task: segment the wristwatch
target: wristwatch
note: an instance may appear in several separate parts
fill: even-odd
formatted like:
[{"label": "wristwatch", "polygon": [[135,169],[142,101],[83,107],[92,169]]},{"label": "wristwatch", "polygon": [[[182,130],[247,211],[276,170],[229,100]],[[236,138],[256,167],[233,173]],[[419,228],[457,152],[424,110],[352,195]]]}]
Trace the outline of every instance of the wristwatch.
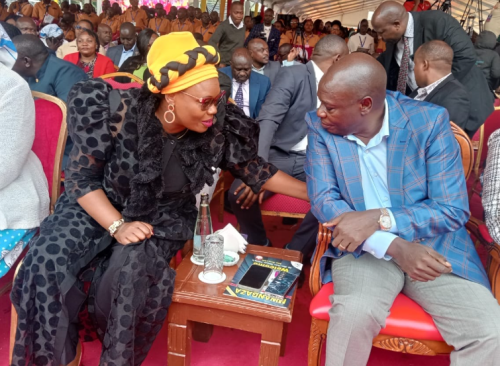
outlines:
[{"label": "wristwatch", "polygon": [[389,232],[392,226],[391,217],[389,214],[388,210],[385,208],[380,208],[381,214],[381,215],[378,222],[380,226],[380,229],[384,231]]},{"label": "wristwatch", "polygon": [[112,225],[108,228],[109,234],[110,232],[111,237],[114,237],[114,235],[120,226],[124,224],[124,218],[117,220],[112,223]]}]

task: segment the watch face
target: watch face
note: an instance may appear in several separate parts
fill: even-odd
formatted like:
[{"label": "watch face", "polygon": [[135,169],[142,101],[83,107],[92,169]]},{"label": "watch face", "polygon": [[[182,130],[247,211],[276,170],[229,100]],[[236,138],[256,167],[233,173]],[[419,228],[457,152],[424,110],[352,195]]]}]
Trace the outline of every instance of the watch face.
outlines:
[{"label": "watch face", "polygon": [[382,227],[386,228],[390,228],[391,226],[391,220],[389,216],[382,216],[380,222]]}]

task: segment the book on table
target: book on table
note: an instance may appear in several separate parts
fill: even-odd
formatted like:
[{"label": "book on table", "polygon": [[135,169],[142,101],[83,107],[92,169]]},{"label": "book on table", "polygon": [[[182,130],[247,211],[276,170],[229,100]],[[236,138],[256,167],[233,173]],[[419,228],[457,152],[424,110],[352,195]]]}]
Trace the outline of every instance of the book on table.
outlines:
[{"label": "book on table", "polygon": [[224,292],[225,295],[241,298],[274,306],[284,307],[288,307],[296,287],[296,282],[302,269],[302,263],[288,260],[262,256],[253,254],[248,254]]}]

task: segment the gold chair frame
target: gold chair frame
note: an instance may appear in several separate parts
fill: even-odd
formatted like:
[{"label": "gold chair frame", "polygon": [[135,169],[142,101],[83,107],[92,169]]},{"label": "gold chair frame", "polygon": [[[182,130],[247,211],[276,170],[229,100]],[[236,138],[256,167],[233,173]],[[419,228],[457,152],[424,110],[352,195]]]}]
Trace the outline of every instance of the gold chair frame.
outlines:
[{"label": "gold chair frame", "polygon": [[142,85],[144,84],[144,81],[138,77],[132,74],[124,72],[117,72],[113,73],[105,74],[99,77],[100,78],[104,80],[107,79],[118,77],[127,77],[136,82]]}]

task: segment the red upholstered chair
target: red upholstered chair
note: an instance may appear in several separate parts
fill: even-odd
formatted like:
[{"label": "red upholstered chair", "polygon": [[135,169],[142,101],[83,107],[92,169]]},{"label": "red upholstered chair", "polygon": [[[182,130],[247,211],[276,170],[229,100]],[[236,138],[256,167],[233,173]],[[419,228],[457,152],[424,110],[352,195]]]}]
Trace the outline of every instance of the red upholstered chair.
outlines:
[{"label": "red upholstered chair", "polygon": [[484,169],[488,150],[488,145],[487,145],[489,138],[493,132],[500,128],[500,108],[494,111],[476,133],[473,137],[473,141],[477,141],[477,151],[473,171],[473,182],[469,189],[469,200],[471,199],[474,193],[480,194],[482,190],[480,184],[480,177]]},{"label": "red upholstered chair", "polygon": [[33,91],[32,94],[35,99],[35,137],[32,150],[41,161],[49,185],[50,203],[50,210],[53,211],[56,202],[61,192],[61,176],[63,156],[67,138],[66,116],[67,112],[65,103],[58,98],[39,92]]},{"label": "red upholstered chair", "polygon": [[273,216],[285,217],[298,218],[304,218],[306,213],[310,210],[310,206],[309,202],[298,199],[280,194],[275,194],[268,199],[264,201],[260,207],[262,215]]},{"label": "red upholstered chair", "polygon": [[[417,303],[400,293],[395,300],[386,321],[386,327],[373,339],[373,346],[398,352],[425,355],[448,354],[454,349],[444,342],[431,317]],[[313,297],[310,306],[310,312],[312,319],[308,357],[308,366],[319,366],[321,351],[327,333],[329,318],[328,310],[332,307],[329,298],[334,293],[334,284],[330,283],[322,286],[320,274],[320,259],[326,251],[332,240],[332,232],[320,224],[318,236],[318,242],[313,259],[309,284]],[[485,239],[481,233],[485,230],[484,224],[472,217],[466,226],[469,231],[479,242],[485,246],[489,254],[487,265],[487,271],[494,295],[500,303],[500,246],[491,240]],[[464,172],[470,172],[472,165],[472,143],[466,134],[459,128],[452,123],[452,129],[461,149]]]},{"label": "red upholstered chair", "polygon": [[[104,80],[111,85],[113,89],[117,89],[123,90],[133,88],[141,88],[144,83],[144,81],[138,77],[132,74],[123,72],[116,72],[114,73],[106,74],[99,77]],[[114,80],[115,77],[127,77],[134,81],[130,83],[119,83]]]}]

